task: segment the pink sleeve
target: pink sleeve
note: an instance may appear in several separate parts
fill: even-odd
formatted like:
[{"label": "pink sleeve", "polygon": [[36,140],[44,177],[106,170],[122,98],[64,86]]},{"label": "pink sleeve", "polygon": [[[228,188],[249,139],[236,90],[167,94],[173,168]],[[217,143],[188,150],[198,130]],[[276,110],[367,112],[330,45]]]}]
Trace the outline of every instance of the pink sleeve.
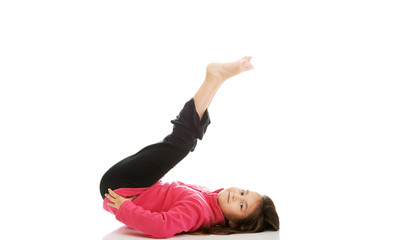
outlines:
[{"label": "pink sleeve", "polygon": [[126,201],[121,205],[116,214],[116,219],[122,222],[128,226],[155,238],[166,238],[171,237],[178,233],[185,232],[198,229],[202,225],[203,219],[199,213],[203,211],[200,203],[196,201],[184,199],[167,212],[152,212],[134,204],[132,201]]}]

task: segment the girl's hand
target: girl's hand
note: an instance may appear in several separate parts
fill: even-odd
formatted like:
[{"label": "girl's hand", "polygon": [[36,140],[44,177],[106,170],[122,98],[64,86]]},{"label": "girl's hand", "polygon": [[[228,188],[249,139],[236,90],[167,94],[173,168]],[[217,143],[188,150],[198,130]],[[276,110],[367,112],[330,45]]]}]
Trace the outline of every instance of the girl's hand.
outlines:
[{"label": "girl's hand", "polygon": [[109,194],[106,193],[105,196],[112,202],[108,202],[107,204],[112,207],[119,209],[120,205],[125,201],[130,200],[130,201],[134,200],[137,196],[133,196],[128,198],[125,198],[117,194],[109,188],[109,190],[108,188]]}]

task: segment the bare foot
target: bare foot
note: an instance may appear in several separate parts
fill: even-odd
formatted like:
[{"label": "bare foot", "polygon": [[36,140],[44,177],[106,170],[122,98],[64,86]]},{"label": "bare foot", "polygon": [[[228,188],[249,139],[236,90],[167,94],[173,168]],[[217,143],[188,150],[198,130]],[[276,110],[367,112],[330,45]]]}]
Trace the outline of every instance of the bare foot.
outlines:
[{"label": "bare foot", "polygon": [[229,78],[230,78],[242,72],[250,70],[254,68],[252,64],[251,66],[250,60],[253,58],[251,56],[247,56],[243,58],[233,62],[223,63],[211,63],[207,66],[206,71],[206,78],[209,79],[213,79],[217,81],[223,82]]}]

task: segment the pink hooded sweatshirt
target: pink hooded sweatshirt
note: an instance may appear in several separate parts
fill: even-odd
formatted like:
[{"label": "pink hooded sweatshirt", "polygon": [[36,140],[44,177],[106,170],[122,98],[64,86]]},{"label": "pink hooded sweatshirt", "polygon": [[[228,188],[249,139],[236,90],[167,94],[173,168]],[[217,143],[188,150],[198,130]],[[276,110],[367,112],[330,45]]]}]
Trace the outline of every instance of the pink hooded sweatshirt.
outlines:
[{"label": "pink hooded sweatshirt", "polygon": [[104,209],[114,214],[119,221],[134,229],[138,230],[154,238],[168,238],[182,232],[191,232],[195,231],[201,227],[207,228],[213,225],[225,225],[225,220],[222,212],[217,202],[217,194],[224,189],[212,191],[206,188],[194,185],[185,184],[181,182],[164,183],[160,180],[152,186],[147,188],[120,188],[112,191],[126,198],[131,196],[138,195],[133,201],[126,201],[122,203],[118,210],[107,205],[109,198],[105,198],[103,204]]}]

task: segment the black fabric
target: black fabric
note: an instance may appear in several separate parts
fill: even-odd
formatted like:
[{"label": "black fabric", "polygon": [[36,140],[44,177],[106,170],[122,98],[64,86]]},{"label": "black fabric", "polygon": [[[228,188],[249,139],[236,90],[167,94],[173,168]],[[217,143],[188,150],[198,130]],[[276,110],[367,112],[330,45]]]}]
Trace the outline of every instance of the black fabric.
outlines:
[{"label": "black fabric", "polygon": [[100,183],[100,192],[103,199],[108,188],[114,189],[121,188],[135,188],[150,187],[164,176],[170,170],[186,157],[190,151],[194,151],[197,143],[197,139],[202,139],[210,122],[209,114],[206,109],[201,121],[195,108],[194,99],[190,99],[184,106],[177,117],[170,122],[173,124],[173,131],[160,142],[147,146],[135,154],[128,157],[120,161],[110,168],[103,176]]}]

